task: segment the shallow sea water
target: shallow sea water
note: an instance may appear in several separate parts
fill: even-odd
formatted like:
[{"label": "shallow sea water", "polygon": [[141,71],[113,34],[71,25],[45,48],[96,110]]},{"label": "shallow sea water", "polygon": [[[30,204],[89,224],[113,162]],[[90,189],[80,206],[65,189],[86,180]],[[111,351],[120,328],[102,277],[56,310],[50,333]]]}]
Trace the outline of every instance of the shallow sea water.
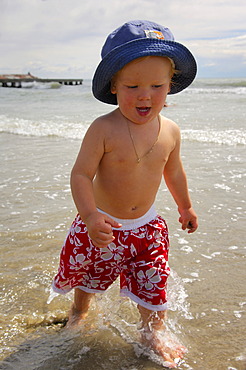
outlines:
[{"label": "shallow sea water", "polygon": [[[61,245],[76,211],[71,197],[69,185],[69,174],[80,146],[80,139],[64,131],[75,119],[77,134],[81,125],[81,137],[91,117],[93,103],[85,85],[82,90],[69,88],[56,91],[33,89],[23,90],[17,99],[19,92],[1,89],[0,122],[2,129],[0,136],[1,172],[1,250],[0,369],[60,369],[155,370],[164,369],[160,359],[147,351],[139,345],[137,308],[127,299],[120,298],[117,281],[104,295],[98,296],[91,309],[87,324],[78,331],[70,332],[63,328],[72,299],[72,295],[56,297],[49,303],[51,281],[57,269]],[[208,92],[202,84],[185,94],[170,98],[171,106],[163,112],[180,124],[183,138],[182,157],[189,181],[189,185],[194,207],[199,215],[200,227],[194,235],[188,235],[179,228],[177,209],[163,183],[156,198],[156,207],[168,222],[171,242],[170,259],[172,274],[169,284],[169,327],[188,348],[188,353],[178,368],[200,370],[246,370],[245,331],[246,327],[245,312],[246,303],[245,272],[245,132],[246,114],[242,109],[244,95],[222,89]],[[69,102],[80,98],[81,93],[87,101],[87,115],[84,123],[79,122],[78,100],[69,110]],[[23,110],[23,102],[29,99],[30,107],[28,111]],[[67,101],[67,106],[59,111],[60,122],[54,115]],[[12,113],[7,109],[16,100]]]}]

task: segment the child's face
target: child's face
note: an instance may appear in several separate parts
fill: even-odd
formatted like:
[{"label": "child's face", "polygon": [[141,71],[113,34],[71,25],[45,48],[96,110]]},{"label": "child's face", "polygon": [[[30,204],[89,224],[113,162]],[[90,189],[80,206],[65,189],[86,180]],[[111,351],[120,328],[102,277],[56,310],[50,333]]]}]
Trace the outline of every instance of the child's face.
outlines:
[{"label": "child's face", "polygon": [[151,56],[137,59],[124,66],[117,74],[112,83],[111,91],[113,94],[117,94],[117,99],[120,110],[125,117],[136,124],[143,124],[149,122],[157,117],[165,103],[167,94],[170,90],[171,72],[171,62],[167,58],[155,56]]}]

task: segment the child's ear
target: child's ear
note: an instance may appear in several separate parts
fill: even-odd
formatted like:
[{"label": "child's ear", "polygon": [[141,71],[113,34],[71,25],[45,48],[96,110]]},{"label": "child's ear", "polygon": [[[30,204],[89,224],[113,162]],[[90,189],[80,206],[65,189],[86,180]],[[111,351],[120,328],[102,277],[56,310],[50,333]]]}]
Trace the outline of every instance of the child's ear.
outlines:
[{"label": "child's ear", "polygon": [[111,84],[111,92],[112,94],[116,94],[116,86],[115,81],[112,81]]}]

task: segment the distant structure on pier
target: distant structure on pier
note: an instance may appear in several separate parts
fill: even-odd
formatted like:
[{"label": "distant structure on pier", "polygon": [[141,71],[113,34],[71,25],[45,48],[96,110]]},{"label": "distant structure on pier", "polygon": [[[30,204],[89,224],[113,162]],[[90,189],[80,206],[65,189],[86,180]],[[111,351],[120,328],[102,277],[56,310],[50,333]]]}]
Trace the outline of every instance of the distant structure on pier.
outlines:
[{"label": "distant structure on pier", "polygon": [[0,75],[0,86],[5,87],[20,88],[22,87],[22,83],[34,82],[45,83],[58,83],[62,85],[67,85],[71,86],[78,85],[82,85],[83,81],[83,79],[65,79],[59,78],[61,79],[53,78],[49,79],[45,78],[39,78],[28,73],[29,74],[16,74]]}]

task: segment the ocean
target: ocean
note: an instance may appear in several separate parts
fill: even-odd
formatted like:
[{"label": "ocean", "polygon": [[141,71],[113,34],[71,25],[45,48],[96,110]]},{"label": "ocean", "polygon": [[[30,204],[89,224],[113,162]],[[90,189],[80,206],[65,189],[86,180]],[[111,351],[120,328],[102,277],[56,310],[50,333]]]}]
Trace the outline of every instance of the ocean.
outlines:
[{"label": "ocean", "polygon": [[[97,297],[91,308],[87,323],[80,331],[68,331],[64,327],[72,300],[72,294],[54,297],[50,295],[50,285],[57,270],[61,246],[76,212],[71,196],[69,182],[70,172],[87,128],[96,117],[115,108],[99,102],[91,95],[91,80],[85,80],[82,86],[62,86],[55,84],[27,84],[22,89],[0,88],[1,218],[1,252],[0,369],[32,370],[37,369],[106,370],[163,370],[163,364],[159,358],[141,347],[137,331],[139,318],[135,305],[127,299],[119,297],[118,281],[104,294]],[[168,107],[163,109],[163,114],[177,122],[181,129],[182,139],[181,153],[189,184],[193,205],[199,217],[199,229],[191,236],[180,229],[177,209],[163,182],[156,200],[157,211],[168,221],[170,236],[170,264],[172,271],[168,285],[169,307],[168,326],[188,349],[188,353],[177,369],[212,370],[246,370],[245,312],[246,304],[245,231],[246,105],[246,79],[197,79],[188,89],[167,99]]]}]

